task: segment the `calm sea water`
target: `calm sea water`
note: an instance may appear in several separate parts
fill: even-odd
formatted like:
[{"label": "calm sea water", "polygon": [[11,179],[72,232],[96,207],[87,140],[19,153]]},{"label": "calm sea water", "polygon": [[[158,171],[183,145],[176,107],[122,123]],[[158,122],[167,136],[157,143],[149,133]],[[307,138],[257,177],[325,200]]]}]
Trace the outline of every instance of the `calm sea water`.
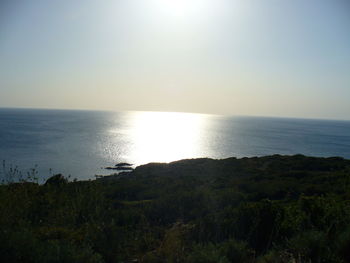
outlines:
[{"label": "calm sea water", "polygon": [[45,110],[0,109],[0,160],[5,160],[6,167],[15,167],[24,172],[36,166],[41,178],[47,178],[52,174],[59,173],[79,179],[93,179],[95,174],[109,174],[103,168],[121,162],[127,162],[137,165],[153,162],[167,162],[187,158],[208,157],[217,158],[271,155],[272,154],[300,154],[316,156],[341,156],[350,159],[350,121],[335,121],[275,118],[235,117],[226,117],[211,115],[176,113],[138,112],[124,112],[120,113],[110,112],[81,111]]}]

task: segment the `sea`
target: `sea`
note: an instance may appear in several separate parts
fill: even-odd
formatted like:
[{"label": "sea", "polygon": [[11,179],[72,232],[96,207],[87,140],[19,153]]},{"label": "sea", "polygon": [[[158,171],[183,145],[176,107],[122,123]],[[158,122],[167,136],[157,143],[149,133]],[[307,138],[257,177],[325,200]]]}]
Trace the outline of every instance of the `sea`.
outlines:
[{"label": "sea", "polygon": [[0,113],[0,178],[19,175],[23,177],[35,174],[39,181],[44,181],[50,176],[60,173],[72,179],[89,180],[99,175],[107,175],[114,172],[105,168],[124,162],[132,164],[132,167],[152,162],[169,162],[182,159],[207,157],[217,159],[232,157],[244,157],[261,156],[277,154],[288,155],[301,154],[310,156],[329,157],[335,156],[350,158],[350,121],[259,117],[224,116],[200,114],[168,112],[121,112],[23,109],[11,109],[1,108]]}]

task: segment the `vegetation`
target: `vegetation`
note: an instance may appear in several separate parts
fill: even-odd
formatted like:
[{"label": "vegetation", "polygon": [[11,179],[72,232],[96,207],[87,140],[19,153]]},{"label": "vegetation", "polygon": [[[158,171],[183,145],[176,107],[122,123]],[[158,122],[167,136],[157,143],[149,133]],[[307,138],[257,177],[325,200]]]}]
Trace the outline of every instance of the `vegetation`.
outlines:
[{"label": "vegetation", "polygon": [[[300,155],[290,156],[274,155],[260,158],[226,159],[222,160],[202,159],[185,160],[166,164],[150,164],[138,167],[134,171],[91,181],[80,181],[70,182],[61,175],[55,175],[42,184],[26,181],[8,183],[0,186],[0,262],[186,262],[190,263],[233,262],[266,263],[303,262],[350,262],[350,161],[340,158],[313,158]],[[7,170],[7,178],[14,173]]]}]

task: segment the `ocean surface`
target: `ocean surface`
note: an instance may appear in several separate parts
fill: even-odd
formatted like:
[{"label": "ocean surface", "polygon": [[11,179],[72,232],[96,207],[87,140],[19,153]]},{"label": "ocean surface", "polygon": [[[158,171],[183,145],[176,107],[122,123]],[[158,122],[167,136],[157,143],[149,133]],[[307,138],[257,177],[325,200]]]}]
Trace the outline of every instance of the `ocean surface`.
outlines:
[{"label": "ocean surface", "polygon": [[300,154],[325,157],[336,156],[350,158],[350,121],[317,120],[281,118],[243,117],[228,117],[212,115],[156,112],[115,112],[52,110],[0,109],[0,160],[4,160],[0,169],[0,177],[4,175],[10,168],[20,170],[24,175],[34,167],[42,180],[53,174],[60,173],[81,180],[92,179],[97,175],[103,175],[112,173],[102,168],[112,166],[120,162],[126,162],[138,165],[153,162],[168,162],[188,158],[208,157],[212,158],[245,157],[279,154]]}]

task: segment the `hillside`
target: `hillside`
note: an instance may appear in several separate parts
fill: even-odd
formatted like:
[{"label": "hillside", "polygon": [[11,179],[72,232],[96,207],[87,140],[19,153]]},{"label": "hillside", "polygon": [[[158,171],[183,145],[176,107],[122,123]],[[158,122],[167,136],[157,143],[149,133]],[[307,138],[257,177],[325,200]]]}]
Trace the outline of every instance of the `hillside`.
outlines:
[{"label": "hillside", "polygon": [[221,160],[205,159],[182,160],[167,164],[153,163],[137,167],[134,171],[90,181],[80,181],[70,182],[61,175],[53,176],[43,186],[29,181],[0,185],[0,261],[5,262],[197,262],[254,262],[258,263],[281,262],[350,262],[350,161],[338,157],[328,158],[307,157],[302,155],[288,156],[273,155],[259,158],[230,158]]}]

